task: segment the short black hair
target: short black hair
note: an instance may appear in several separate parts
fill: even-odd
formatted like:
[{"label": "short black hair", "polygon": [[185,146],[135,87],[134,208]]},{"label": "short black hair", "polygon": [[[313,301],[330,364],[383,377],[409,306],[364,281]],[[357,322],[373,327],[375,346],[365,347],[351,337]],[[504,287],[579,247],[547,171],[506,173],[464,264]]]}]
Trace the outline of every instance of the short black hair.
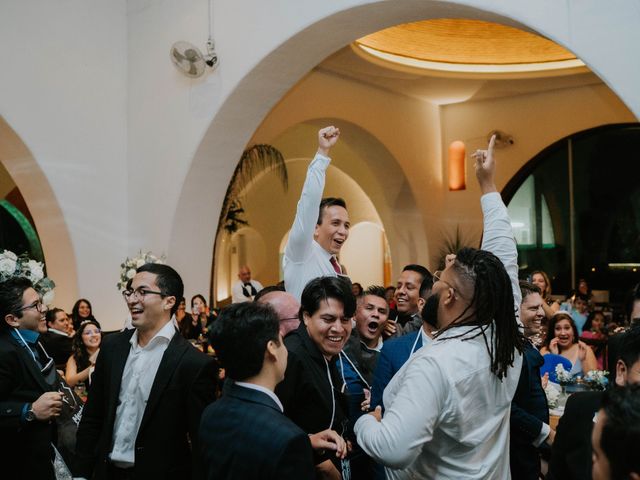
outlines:
[{"label": "short black hair", "polygon": [[638,453],[638,446],[640,442],[640,385],[629,385],[625,387],[615,387],[604,392],[601,407],[607,416],[603,427],[600,442],[600,447],[606,456],[609,463],[612,480],[628,479],[631,473],[640,473],[640,457]]},{"label": "short black hair", "polygon": [[365,290],[363,292],[361,296],[363,297],[368,295],[380,297],[386,301],[386,297],[385,296],[386,290],[384,287],[377,285],[371,285]]},{"label": "short black hair", "polygon": [[153,263],[147,263],[137,269],[135,273],[147,272],[156,275],[156,280],[155,282],[164,296],[171,296],[175,297],[176,301],[173,306],[170,313],[172,315],[176,313],[178,306],[178,301],[184,294],[184,285],[182,279],[175,269],[165,264]]},{"label": "short black hair", "polygon": [[50,327],[50,323],[54,322],[57,314],[59,312],[64,312],[64,310],[59,308],[53,308],[48,310],[47,309],[46,317],[46,321],[47,327]]},{"label": "short black hair", "polygon": [[270,293],[275,292],[284,292],[285,290],[286,289],[282,286],[278,285],[273,285],[265,287],[261,290],[255,295],[253,300],[254,302],[258,302],[261,298]]},{"label": "short black hair", "polygon": [[347,317],[352,317],[356,309],[356,301],[351,289],[351,282],[343,277],[327,276],[316,278],[310,281],[305,287],[301,296],[300,320],[303,321],[303,312],[311,316],[320,308],[320,303],[331,298],[339,301],[343,304],[344,314]]},{"label": "short black hair", "polygon": [[7,315],[12,314],[18,318],[22,318],[22,311],[19,310],[22,307],[23,295],[28,288],[33,288],[32,282],[28,279],[24,277],[13,277],[3,282],[0,282],[0,329],[6,328],[7,329],[11,328],[3,318]]},{"label": "short black hair", "polygon": [[241,381],[256,375],[262,370],[266,348],[269,341],[273,341],[280,346],[279,325],[278,316],[271,307],[253,302],[246,302],[233,304],[223,309],[211,328],[209,339],[227,376],[236,381]]},{"label": "short black hair", "polygon": [[433,277],[429,272],[428,275],[424,276],[419,289],[419,295],[422,299],[426,300],[429,296],[433,286]]},{"label": "short black hair", "polygon": [[524,281],[520,281],[519,284],[521,292],[522,298],[522,302],[529,295],[536,293],[542,295],[541,289],[536,285],[530,282]]},{"label": "short black hair", "polygon": [[408,264],[402,269],[403,273],[405,271],[412,271],[417,273],[422,276],[421,277],[421,282],[427,277],[431,278],[431,284],[433,284],[433,279],[432,275],[427,268],[421,265],[417,264]]},{"label": "short black hair", "polygon": [[321,200],[319,208],[319,213],[317,223],[318,225],[322,224],[323,215],[324,213],[324,209],[330,207],[335,206],[339,206],[345,209],[347,209],[345,200],[343,198],[335,197],[326,197]]},{"label": "short black hair", "polygon": [[640,360],[640,328],[633,328],[624,333],[624,336],[621,342],[619,356],[618,356],[625,364],[630,369],[636,362]]}]

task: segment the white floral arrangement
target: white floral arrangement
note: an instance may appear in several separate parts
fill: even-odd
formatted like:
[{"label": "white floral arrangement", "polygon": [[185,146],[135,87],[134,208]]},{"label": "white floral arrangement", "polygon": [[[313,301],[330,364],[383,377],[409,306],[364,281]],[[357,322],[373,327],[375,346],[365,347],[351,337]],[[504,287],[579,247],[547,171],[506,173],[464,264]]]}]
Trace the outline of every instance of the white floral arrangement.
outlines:
[{"label": "white floral arrangement", "polygon": [[548,382],[546,388],[545,386],[544,390],[547,400],[548,408],[552,409],[556,408],[558,405],[561,392],[552,382]]},{"label": "white floral arrangement", "polygon": [[0,255],[0,283],[15,277],[24,277],[31,281],[35,289],[42,299],[42,304],[49,305],[53,302],[55,283],[50,279],[44,275],[44,264],[29,258],[27,254],[17,255],[13,252],[5,249]]},{"label": "white floral arrangement", "polygon": [[568,371],[565,370],[563,365],[560,363],[556,365],[555,372],[557,381],[560,385],[564,385],[576,382],[575,380]]},{"label": "white floral arrangement", "polygon": [[591,370],[584,376],[583,380],[590,388],[600,390],[604,390],[608,384],[608,380],[606,376],[609,372],[604,370]]},{"label": "white floral arrangement", "polygon": [[163,255],[159,257],[156,256],[150,252],[143,252],[140,250],[137,256],[130,258],[127,257],[121,265],[120,279],[116,287],[121,291],[125,290],[128,282],[130,280],[135,276],[137,268],[138,268],[148,263],[155,263],[164,264],[167,258]]}]

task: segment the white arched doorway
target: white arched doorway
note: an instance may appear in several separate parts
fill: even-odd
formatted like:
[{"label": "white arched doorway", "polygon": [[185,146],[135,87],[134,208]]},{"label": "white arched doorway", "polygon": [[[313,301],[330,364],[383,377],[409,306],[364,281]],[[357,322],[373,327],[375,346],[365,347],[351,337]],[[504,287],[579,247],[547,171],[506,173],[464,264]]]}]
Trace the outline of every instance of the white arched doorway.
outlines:
[{"label": "white arched doorway", "polygon": [[[199,229],[215,232],[217,215],[225,188],[211,189],[206,195],[202,195],[203,188],[210,179],[213,171],[220,179],[219,186],[226,185],[239,155],[265,116],[305,74],[327,56],[359,37],[392,25],[429,18],[466,18],[487,20],[521,27],[539,32],[574,52],[594,70],[600,74],[635,111],[640,111],[640,100],[636,91],[629,84],[625,67],[614,62],[590,38],[589,27],[573,20],[588,14],[583,10],[567,11],[566,5],[559,5],[555,8],[531,9],[527,2],[510,2],[495,13],[495,4],[489,1],[459,2],[409,0],[401,2],[352,2],[350,8],[322,14],[282,41],[247,72],[219,109],[195,155],[178,202],[170,245],[170,251],[180,252],[195,245],[186,233],[194,229],[188,214],[204,201],[216,209],[205,222],[200,222]],[[203,264],[203,256],[198,254],[198,261],[185,259],[183,267],[192,272],[192,282],[206,283],[209,273]],[[607,31],[611,30],[622,45],[626,35],[633,35],[616,30],[616,18],[606,17]],[[199,238],[196,247],[202,253],[213,243],[211,239]],[[412,191],[419,191],[421,177],[409,178]],[[436,139],[433,155],[441,154],[441,139]],[[640,77],[640,70],[634,67],[633,77]],[[620,80],[620,85],[616,88],[614,79]]]}]

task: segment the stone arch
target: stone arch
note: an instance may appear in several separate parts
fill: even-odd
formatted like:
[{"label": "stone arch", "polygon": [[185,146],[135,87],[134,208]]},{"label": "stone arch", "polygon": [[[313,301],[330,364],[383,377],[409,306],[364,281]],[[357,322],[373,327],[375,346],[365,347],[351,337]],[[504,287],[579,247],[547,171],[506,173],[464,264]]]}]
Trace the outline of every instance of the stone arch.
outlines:
[{"label": "stone arch", "polygon": [[[448,1],[406,0],[402,2],[367,2],[321,18],[289,38],[263,58],[240,82],[223,104],[213,119],[193,159],[177,204],[168,254],[189,250],[197,253],[183,265],[191,272],[190,281],[202,285],[209,281],[210,275],[206,268],[212,258],[213,237],[224,191],[216,190],[202,194],[207,179],[217,176],[229,179],[242,150],[272,107],[312,68],[329,55],[359,37],[396,24],[438,17],[478,19],[497,22],[539,32],[575,53],[617,93],[637,115],[640,110],[640,95],[629,76],[640,80],[640,65],[631,65],[625,55],[617,55],[618,60],[610,58],[610,48],[598,48],[593,39],[591,22],[581,22],[582,19],[593,20],[593,12],[587,7],[564,3],[531,8],[530,2],[520,1],[500,5],[501,10],[495,12],[496,4],[490,0]],[[613,15],[597,28],[611,34],[606,41],[633,55],[631,45],[638,35],[626,29],[619,29]],[[188,213],[195,210],[203,202],[214,207],[206,220],[192,218]],[[210,233],[193,238],[189,233],[197,230]],[[624,9],[620,9],[619,20],[624,18]]]},{"label": "stone arch", "polygon": [[28,207],[36,227],[46,262],[47,274],[57,284],[55,305],[72,305],[78,295],[78,285],[76,259],[68,229],[61,209],[53,191],[43,171],[25,143],[4,119],[0,116],[0,161],[19,190]]}]

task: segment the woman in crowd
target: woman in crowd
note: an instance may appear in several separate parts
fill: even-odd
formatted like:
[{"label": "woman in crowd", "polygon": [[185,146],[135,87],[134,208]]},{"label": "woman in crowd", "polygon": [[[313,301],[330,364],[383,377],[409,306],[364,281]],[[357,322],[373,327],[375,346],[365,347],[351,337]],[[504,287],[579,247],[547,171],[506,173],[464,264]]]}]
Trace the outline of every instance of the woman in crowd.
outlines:
[{"label": "woman in crowd", "polygon": [[78,383],[83,382],[88,385],[90,382],[90,377],[94,367],[101,343],[102,335],[99,323],[94,320],[85,320],[79,327],[73,341],[73,352],[67,361],[66,372],[66,381],[71,387],[75,387]]},{"label": "woman in crowd", "polygon": [[202,295],[198,294],[191,298],[191,315],[187,315],[182,322],[180,329],[184,337],[189,340],[195,340],[200,339],[201,336],[205,336],[211,323],[215,320],[215,316],[212,314],[208,314],[207,310],[208,310],[205,298]]},{"label": "woman in crowd", "polygon": [[363,288],[361,284],[356,282],[357,283],[353,283],[351,288],[353,294],[356,298],[363,294]]},{"label": "woman in crowd", "polygon": [[607,342],[607,336],[605,314],[601,311],[592,311],[589,315],[583,329],[580,339],[585,341],[591,348],[594,352],[598,363],[598,369],[603,369],[603,365]]},{"label": "woman in crowd", "polygon": [[571,361],[572,365],[570,372],[571,375],[584,375],[591,370],[597,369],[597,361],[593,352],[584,342],[580,341],[577,328],[569,313],[564,311],[560,311],[553,315],[550,321],[546,340],[544,345],[541,349],[540,353],[544,355],[549,353],[561,355]]},{"label": "woman in crowd", "polygon": [[558,301],[551,298],[551,284],[548,275],[543,271],[537,270],[532,273],[531,278],[532,283],[540,288],[544,302],[543,307],[547,320],[551,319],[553,314],[560,309],[560,304]]},{"label": "woman in crowd", "polygon": [[91,303],[87,300],[81,297],[74,305],[72,311],[72,322],[75,330],[77,331],[80,325],[84,321],[91,320],[96,321],[96,320],[92,313],[92,308]]},{"label": "woman in crowd", "polygon": [[[186,312],[186,301],[184,297],[181,297],[178,304],[178,307],[175,314],[176,320],[179,326],[179,328],[182,324],[184,319],[188,316]],[[188,321],[190,320],[190,316],[187,320]]]}]

